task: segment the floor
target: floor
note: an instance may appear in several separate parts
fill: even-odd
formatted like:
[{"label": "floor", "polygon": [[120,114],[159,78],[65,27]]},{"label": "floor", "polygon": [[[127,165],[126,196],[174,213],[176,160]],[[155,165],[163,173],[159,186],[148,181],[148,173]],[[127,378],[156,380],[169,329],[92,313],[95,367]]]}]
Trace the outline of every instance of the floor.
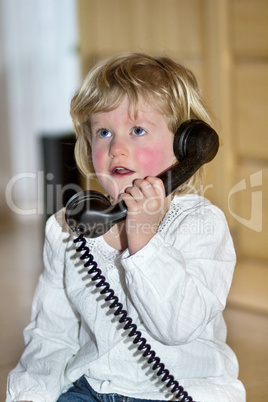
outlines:
[{"label": "floor", "polygon": [[[15,365],[23,349],[22,331],[29,320],[32,297],[42,265],[41,257],[43,238],[43,221],[30,218],[26,218],[16,221],[1,217],[0,223],[1,227],[0,234],[1,275],[0,282],[0,317],[1,321],[0,330],[0,402],[5,402],[6,377],[8,373]],[[240,365],[240,378],[247,389],[247,402],[268,402],[268,316],[260,315],[228,306],[225,312],[225,316],[228,327],[228,343],[236,352]]]}]

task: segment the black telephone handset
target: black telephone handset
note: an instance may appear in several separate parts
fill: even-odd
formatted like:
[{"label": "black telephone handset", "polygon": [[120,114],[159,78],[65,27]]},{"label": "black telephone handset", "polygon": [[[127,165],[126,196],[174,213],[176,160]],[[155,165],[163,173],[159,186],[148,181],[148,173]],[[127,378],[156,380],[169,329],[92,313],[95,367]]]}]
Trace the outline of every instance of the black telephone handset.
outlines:
[{"label": "black telephone handset", "polygon": [[[166,197],[170,194],[186,181],[203,165],[211,161],[215,156],[218,150],[219,144],[218,134],[206,123],[200,120],[193,120],[183,122],[174,136],[174,153],[178,161],[177,163],[167,170],[157,176],[164,182]],[[76,234],[82,234],[88,237],[94,238],[104,234],[114,225],[126,218],[127,208],[123,200],[113,206],[110,202],[102,193],[90,190],[78,193],[73,196],[67,203],[65,217],[68,224]]]},{"label": "black telephone handset", "polygon": [[[86,260],[83,266],[87,269],[92,281],[96,281],[96,288],[103,288],[99,291],[102,295],[107,294],[105,301],[110,303],[109,308],[114,310],[113,314],[119,318],[119,323],[125,323],[123,329],[128,332],[127,337],[133,337],[133,343],[137,345],[137,349],[143,352],[142,356],[147,358],[147,362],[166,385],[179,401],[184,402],[194,402],[193,399],[184,389],[164,365],[138,329],[137,326],[127,314],[114,291],[110,286],[90,251],[84,236],[93,237],[97,237],[103,234],[115,224],[126,218],[127,209],[125,203],[121,202],[112,206],[108,199],[100,193],[95,191],[86,191],[77,194],[69,200],[66,206],[65,218],[67,223],[74,232],[80,236],[74,238],[74,243],[81,243],[77,248],[77,252],[81,253],[80,260]],[[183,123],[176,132],[174,139],[174,153],[179,162],[167,170],[161,173],[158,177],[162,179],[165,187],[166,195],[170,194],[193,175],[202,165],[212,160],[218,151],[219,141],[217,133],[207,124],[200,120],[190,120]]]}]

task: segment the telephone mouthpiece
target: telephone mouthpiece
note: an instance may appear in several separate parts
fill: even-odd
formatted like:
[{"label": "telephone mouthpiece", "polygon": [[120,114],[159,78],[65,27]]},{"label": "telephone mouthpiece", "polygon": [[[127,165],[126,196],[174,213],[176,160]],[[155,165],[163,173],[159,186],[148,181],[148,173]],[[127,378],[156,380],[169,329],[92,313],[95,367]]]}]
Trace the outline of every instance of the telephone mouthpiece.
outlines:
[{"label": "telephone mouthpiece", "polygon": [[102,193],[91,190],[86,191],[74,195],[66,204],[65,218],[68,225],[75,234],[93,238],[101,236],[117,223],[125,219],[127,212],[127,207],[123,201],[113,205],[110,202]]}]

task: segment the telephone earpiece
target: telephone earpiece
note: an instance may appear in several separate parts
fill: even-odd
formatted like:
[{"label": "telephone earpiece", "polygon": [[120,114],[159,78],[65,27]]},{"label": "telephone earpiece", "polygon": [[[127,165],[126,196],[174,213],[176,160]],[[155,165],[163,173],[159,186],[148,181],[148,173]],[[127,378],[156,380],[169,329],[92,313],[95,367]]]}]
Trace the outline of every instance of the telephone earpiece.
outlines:
[{"label": "telephone earpiece", "polygon": [[[174,136],[174,153],[179,162],[157,176],[164,182],[166,194],[168,196],[186,181],[203,165],[211,161],[217,153],[219,145],[219,139],[215,130],[202,120],[193,120],[184,121],[180,126]],[[79,235],[82,234],[88,237],[94,238],[104,234],[114,225],[126,218],[127,208],[124,202],[122,201],[114,205],[101,193],[92,190],[78,193],[69,200],[66,206],[65,218],[67,223],[73,231]]]}]

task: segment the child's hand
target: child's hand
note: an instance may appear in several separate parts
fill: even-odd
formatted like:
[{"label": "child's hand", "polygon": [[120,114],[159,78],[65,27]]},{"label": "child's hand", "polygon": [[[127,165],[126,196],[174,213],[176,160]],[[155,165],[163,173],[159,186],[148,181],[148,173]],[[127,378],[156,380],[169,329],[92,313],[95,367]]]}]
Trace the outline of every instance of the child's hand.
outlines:
[{"label": "child's hand", "polygon": [[156,177],[148,177],[145,179],[137,179],[133,182],[133,186],[126,188],[125,193],[121,195],[121,197],[127,205],[128,211],[126,221],[126,232],[128,240],[128,246],[130,254],[134,254],[147,244],[157,231],[157,229],[166,211],[166,204],[165,189],[162,181]]}]

